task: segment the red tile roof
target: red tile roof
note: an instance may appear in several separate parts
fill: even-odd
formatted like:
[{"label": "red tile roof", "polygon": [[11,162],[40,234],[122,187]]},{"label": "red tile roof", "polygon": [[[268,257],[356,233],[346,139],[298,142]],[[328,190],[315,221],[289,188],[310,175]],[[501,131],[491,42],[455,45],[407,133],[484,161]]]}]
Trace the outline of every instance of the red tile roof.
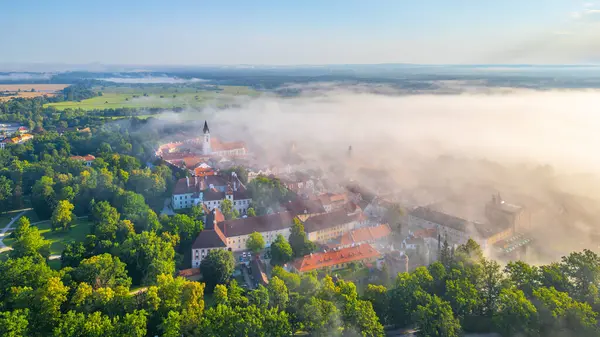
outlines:
[{"label": "red tile roof", "polygon": [[310,255],[307,255],[293,262],[294,268],[300,272],[305,272],[346,263],[368,259],[378,258],[382,255],[369,244],[362,244],[358,246],[329,251],[325,253],[314,253]]},{"label": "red tile roof", "polygon": [[88,161],[92,161],[96,159],[95,156],[89,154],[85,156],[72,156],[69,158],[75,160]]},{"label": "red tile roof", "polygon": [[388,224],[381,224],[374,227],[366,227],[360,228],[344,234],[341,238],[340,245],[345,246],[353,244],[375,241],[386,237],[391,234],[391,230]]},{"label": "red tile roof", "polygon": [[230,150],[241,149],[245,148],[245,143],[240,141],[234,142],[222,142],[217,138],[212,137],[211,140],[211,151],[217,152],[218,151],[225,151]]},{"label": "red tile roof", "polygon": [[427,229],[423,229],[414,231],[413,236],[416,238],[436,238],[438,237],[437,228],[431,228]]},{"label": "red tile roof", "polygon": [[198,268],[191,268],[187,269],[181,270],[178,272],[178,276],[185,277],[189,277],[197,275],[200,275],[200,269]]},{"label": "red tile roof", "polygon": [[347,202],[348,201],[348,197],[346,193],[342,193],[334,194],[330,193],[326,193],[319,196],[320,200],[323,205],[338,204],[343,204]]}]

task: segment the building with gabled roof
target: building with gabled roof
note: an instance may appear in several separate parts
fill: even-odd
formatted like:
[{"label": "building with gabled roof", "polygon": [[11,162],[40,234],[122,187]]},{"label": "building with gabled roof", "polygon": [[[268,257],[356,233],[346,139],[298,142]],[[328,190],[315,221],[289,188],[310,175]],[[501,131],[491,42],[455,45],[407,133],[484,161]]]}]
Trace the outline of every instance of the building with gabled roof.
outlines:
[{"label": "building with gabled roof", "polygon": [[85,156],[71,156],[70,159],[84,162],[86,166],[91,166],[94,160],[96,159],[94,155],[89,154]]},{"label": "building with gabled roof", "polygon": [[339,249],[330,250],[325,252],[313,253],[298,259],[291,263],[292,270],[302,273],[318,270],[327,269],[333,270],[340,269],[347,267],[349,263],[366,262],[370,262],[374,261],[382,256],[378,251],[369,244],[365,244],[357,245],[357,246]]},{"label": "building with gabled roof", "polygon": [[302,221],[304,221],[309,218],[309,217],[326,213],[325,209],[319,200],[315,200],[300,198],[288,201],[287,203],[282,204],[283,207],[295,216],[296,216]]},{"label": "building with gabled roof", "polygon": [[373,244],[379,241],[387,239],[392,233],[390,226],[387,224],[381,224],[379,225],[359,228],[346,233],[341,237],[339,247],[349,247],[355,245],[359,245],[365,243]]},{"label": "building with gabled roof", "polygon": [[210,210],[216,208],[221,209],[222,202],[225,200],[230,200],[234,209],[235,209],[242,215],[246,214],[252,200],[245,186],[233,171],[232,176],[225,177],[218,175],[209,175],[201,177],[197,176],[193,177],[188,177],[178,180],[174,188],[171,201],[174,209],[180,209],[189,208],[198,204],[204,204]]},{"label": "building with gabled roof", "polygon": [[307,234],[308,239],[314,242],[324,243],[335,238],[339,237],[348,232],[362,225],[366,219],[364,217],[359,208],[358,211],[352,212],[345,209],[341,209],[333,212],[316,215],[308,218],[303,222],[305,231]]},{"label": "building with gabled roof", "polygon": [[217,209],[213,209],[206,217],[205,225],[205,229],[199,233],[192,246],[192,267],[199,267],[202,260],[212,249],[225,249],[236,252],[247,250],[246,245],[251,233],[257,232],[262,235],[267,248],[269,247],[276,237],[281,234],[287,239],[290,234],[290,229],[293,224],[294,217],[288,212],[275,213],[262,216],[240,218],[232,220],[225,220],[221,212]]}]

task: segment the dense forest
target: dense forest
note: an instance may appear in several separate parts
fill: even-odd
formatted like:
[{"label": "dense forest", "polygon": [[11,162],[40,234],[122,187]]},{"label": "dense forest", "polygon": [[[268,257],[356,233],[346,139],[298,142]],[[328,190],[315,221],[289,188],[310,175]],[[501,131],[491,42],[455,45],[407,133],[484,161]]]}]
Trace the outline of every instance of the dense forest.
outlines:
[{"label": "dense forest", "polygon": [[[116,121],[80,111],[67,110],[60,113],[51,108],[42,108],[47,98],[39,97],[32,99],[16,99],[0,104],[0,121],[26,124],[36,136],[23,144],[8,144],[0,153],[0,213],[31,206],[37,220],[49,220],[55,233],[70,233],[77,219],[83,218],[91,224],[84,240],[69,242],[61,253],[59,266],[51,265],[50,243],[28,217],[21,217],[14,225],[12,250],[0,254],[0,336],[290,336],[294,335],[329,336],[384,336],[387,330],[415,328],[420,336],[457,336],[471,332],[495,332],[505,336],[557,337],[576,336],[600,336],[598,317],[600,310],[600,257],[591,251],[575,252],[550,265],[534,266],[515,261],[504,266],[484,257],[481,248],[473,241],[454,249],[444,245],[438,253],[438,262],[411,272],[391,275],[385,268],[372,277],[372,284],[353,283],[328,272],[297,274],[280,267],[292,258],[315,250],[297,223],[287,244],[285,237],[277,240],[272,247],[274,269],[269,284],[250,291],[245,289],[232,278],[235,262],[231,252],[213,249],[202,263],[203,283],[175,276],[177,270],[188,268],[191,243],[204,227],[202,209],[194,206],[189,212],[170,216],[158,215],[174,183],[183,174],[154,159],[153,152],[160,139],[171,130],[146,128],[148,121],[134,118]],[[259,214],[273,201],[290,197],[278,181],[261,178],[249,186]],[[66,88],[63,99],[75,100],[96,95],[84,86]],[[90,167],[70,156],[93,154],[96,158]]]}]

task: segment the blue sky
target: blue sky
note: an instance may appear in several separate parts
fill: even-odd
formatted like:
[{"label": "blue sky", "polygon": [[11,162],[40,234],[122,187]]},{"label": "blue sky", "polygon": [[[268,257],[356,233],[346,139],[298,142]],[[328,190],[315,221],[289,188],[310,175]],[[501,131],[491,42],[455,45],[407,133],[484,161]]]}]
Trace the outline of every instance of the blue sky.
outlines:
[{"label": "blue sky", "polygon": [[94,1],[0,0],[0,63],[27,63],[34,62],[78,64],[82,63],[188,65],[211,64],[319,64],[366,63],[600,63],[600,2],[567,0],[408,0],[370,1],[336,0],[258,1],[142,1],[116,0]]}]

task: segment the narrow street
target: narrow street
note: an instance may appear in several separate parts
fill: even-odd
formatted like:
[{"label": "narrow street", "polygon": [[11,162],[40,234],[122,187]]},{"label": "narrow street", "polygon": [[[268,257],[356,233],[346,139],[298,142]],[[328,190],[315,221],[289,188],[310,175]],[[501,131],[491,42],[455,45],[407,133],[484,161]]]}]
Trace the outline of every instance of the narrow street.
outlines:
[{"label": "narrow street", "polygon": [[248,268],[244,267],[241,267],[244,278],[249,290],[253,290],[254,289],[254,285],[252,281],[248,272]]}]

